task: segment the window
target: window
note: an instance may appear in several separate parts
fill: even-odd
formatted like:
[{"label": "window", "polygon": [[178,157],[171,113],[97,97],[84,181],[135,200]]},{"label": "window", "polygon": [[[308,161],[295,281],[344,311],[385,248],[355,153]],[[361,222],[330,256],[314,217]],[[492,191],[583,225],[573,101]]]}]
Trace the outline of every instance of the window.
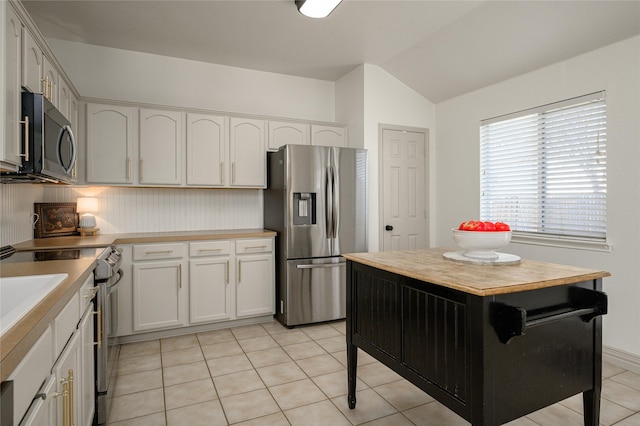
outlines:
[{"label": "window", "polygon": [[530,236],[592,242],[606,242],[606,100],[604,91],[482,121],[480,129],[481,214],[482,220],[503,221],[509,224],[514,231],[514,236]]}]

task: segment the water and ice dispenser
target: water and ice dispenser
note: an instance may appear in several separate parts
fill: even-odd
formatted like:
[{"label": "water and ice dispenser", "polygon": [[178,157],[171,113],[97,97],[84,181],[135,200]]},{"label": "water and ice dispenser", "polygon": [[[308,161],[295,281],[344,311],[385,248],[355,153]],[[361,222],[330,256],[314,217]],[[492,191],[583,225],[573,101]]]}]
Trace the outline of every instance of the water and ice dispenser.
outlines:
[{"label": "water and ice dispenser", "polygon": [[300,193],[298,192],[293,194],[293,225],[316,225],[316,193]]}]

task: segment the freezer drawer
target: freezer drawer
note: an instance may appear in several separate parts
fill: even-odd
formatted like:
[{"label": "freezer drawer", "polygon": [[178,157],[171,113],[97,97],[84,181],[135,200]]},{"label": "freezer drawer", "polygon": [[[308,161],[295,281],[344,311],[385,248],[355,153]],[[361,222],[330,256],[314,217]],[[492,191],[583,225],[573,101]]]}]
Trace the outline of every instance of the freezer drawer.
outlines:
[{"label": "freezer drawer", "polygon": [[327,321],[345,318],[346,314],[346,280],[345,259],[341,257],[331,258],[294,260],[287,261],[287,287],[281,309],[285,310],[286,325],[289,326]]}]

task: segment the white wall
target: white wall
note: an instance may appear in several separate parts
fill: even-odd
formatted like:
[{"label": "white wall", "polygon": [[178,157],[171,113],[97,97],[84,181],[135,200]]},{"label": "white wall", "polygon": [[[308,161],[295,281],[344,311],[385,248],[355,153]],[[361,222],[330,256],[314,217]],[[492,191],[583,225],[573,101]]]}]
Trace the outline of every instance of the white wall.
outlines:
[{"label": "white wall", "polygon": [[[369,162],[369,214],[368,218],[369,228],[368,240],[369,251],[378,251],[380,247],[379,200],[379,172],[378,168],[379,158],[378,124],[386,124],[430,129],[432,140],[435,127],[435,105],[376,65],[365,64],[336,82],[336,120],[348,123],[351,146],[363,147],[368,150]],[[353,94],[363,93],[363,102],[355,102],[349,97]],[[362,126],[362,130],[357,128],[356,137],[352,138],[352,121],[356,122],[357,127]],[[434,181],[431,172],[433,168],[431,163],[429,166],[430,182]],[[363,108],[361,113],[358,108]]]},{"label": "white wall", "polygon": [[321,121],[334,121],[334,82],[297,77],[156,55],[53,39],[46,39],[49,45],[82,97],[98,98],[241,113]]},{"label": "white wall", "polygon": [[603,344],[640,358],[640,212],[640,36],[630,39],[436,105],[437,141],[435,152],[437,157],[435,207],[437,228],[435,241],[438,246],[453,246],[450,229],[462,221],[479,217],[479,124],[480,120],[605,89],[607,93],[607,239],[613,246],[612,253],[516,244],[512,244],[505,250],[530,259],[575,265],[609,271],[613,276],[604,280],[604,289],[609,295],[609,312],[604,318]]}]

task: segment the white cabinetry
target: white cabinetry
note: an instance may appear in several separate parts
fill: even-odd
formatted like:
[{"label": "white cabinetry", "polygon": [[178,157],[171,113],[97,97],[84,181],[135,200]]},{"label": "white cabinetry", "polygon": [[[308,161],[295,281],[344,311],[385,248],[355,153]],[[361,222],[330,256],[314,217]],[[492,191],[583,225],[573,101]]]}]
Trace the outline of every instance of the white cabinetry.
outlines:
[{"label": "white cabinetry", "polygon": [[22,24],[8,2],[3,2],[0,6],[5,12],[4,20],[5,56],[3,64],[4,74],[4,117],[4,144],[0,147],[2,151],[0,160],[5,168],[15,171],[21,164],[20,154],[21,150],[21,105],[22,65],[21,61],[22,55]]},{"label": "white cabinetry", "polygon": [[135,119],[134,108],[121,106],[98,104],[87,104],[86,120],[87,134],[87,172],[86,179],[87,183],[112,184],[133,184],[132,171],[133,154],[136,143],[134,137],[134,125]]},{"label": "white cabinetry", "polygon": [[232,242],[228,241],[189,242],[189,288],[190,298],[189,311],[190,323],[193,324],[233,319],[233,302],[235,298],[233,282],[234,276],[231,270]]},{"label": "white cabinetry", "polygon": [[315,125],[311,125],[311,144],[321,146],[347,147],[347,132],[345,127],[338,126],[320,125],[313,124]]},{"label": "white cabinetry", "polygon": [[183,159],[184,143],[183,126],[184,116],[183,112],[146,109],[140,109],[139,114],[140,137],[139,144],[139,182],[144,185],[181,185],[183,180]]},{"label": "white cabinetry", "polygon": [[[61,75],[57,75],[57,107],[60,112],[70,121],[70,99],[71,95],[70,90],[68,85]],[[77,128],[72,126],[72,130],[76,131]]]},{"label": "white cabinetry", "polygon": [[43,75],[43,54],[35,39],[29,30],[25,26],[22,29],[22,41],[23,45],[22,52],[22,84],[25,88],[34,93],[43,93],[44,78]]},{"label": "white cabinetry", "polygon": [[223,116],[187,113],[187,160],[186,164],[187,176],[186,183],[190,186],[208,186],[217,187],[224,186],[228,179],[226,175],[228,168],[228,160],[227,156],[228,150],[228,118]]},{"label": "white cabinetry", "polygon": [[185,298],[184,292],[189,290],[183,287],[183,256],[182,252],[183,244],[177,243],[173,244],[159,244],[137,245],[133,246],[133,331],[143,331],[183,326],[186,318],[183,302]]},{"label": "white cabinetry", "polygon": [[266,314],[273,314],[275,305],[274,288],[274,270],[273,239],[264,238],[260,239],[236,240],[237,294],[236,314],[238,318]]},{"label": "white cabinetry", "polygon": [[266,187],[266,160],[265,137],[265,121],[253,119],[232,117],[230,120],[230,152],[229,157],[231,164],[231,171],[230,182],[232,187]]},{"label": "white cabinetry", "polygon": [[282,146],[290,144],[297,145],[310,145],[309,130],[309,125],[310,124],[278,121],[268,121],[268,150],[277,151]]},{"label": "white cabinetry", "polygon": [[94,275],[90,275],[83,285],[51,323],[18,366],[8,378],[14,382],[14,424],[27,425],[39,426],[44,425],[66,426],[70,424],[90,426],[93,420],[94,406],[94,355],[93,342],[94,318],[92,304],[84,296],[92,286]]}]

